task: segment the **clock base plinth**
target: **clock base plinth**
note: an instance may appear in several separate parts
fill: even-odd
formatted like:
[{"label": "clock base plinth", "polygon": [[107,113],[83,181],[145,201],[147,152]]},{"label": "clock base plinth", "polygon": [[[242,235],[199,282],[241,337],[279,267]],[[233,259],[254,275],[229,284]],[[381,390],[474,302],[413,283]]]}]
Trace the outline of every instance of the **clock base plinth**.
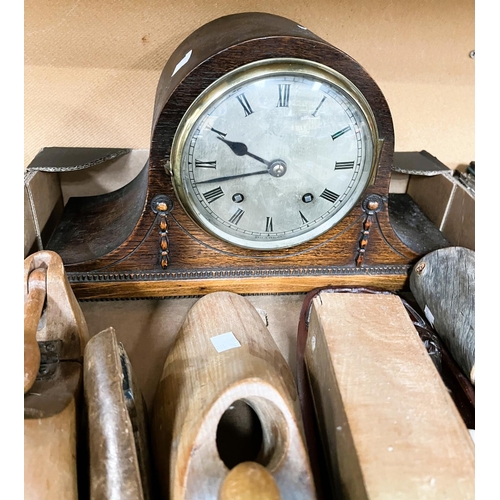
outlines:
[{"label": "clock base plinth", "polygon": [[298,272],[276,269],[266,271],[233,271],[225,270],[170,273],[161,271],[116,273],[68,273],[69,280],[76,296],[81,300],[99,299],[144,298],[182,296],[202,296],[212,292],[225,291],[241,294],[258,294],[305,293],[315,288],[325,286],[350,286],[373,287],[389,290],[401,290],[407,288],[407,281],[411,269],[410,265],[393,266],[392,265],[370,267],[360,270],[353,268],[302,269]]},{"label": "clock base plinth", "polygon": [[[296,293],[307,292],[316,287],[329,285],[348,286],[369,286],[392,290],[405,289],[412,262],[421,257],[404,245],[394,233],[390,224],[387,204],[382,196],[371,193],[338,225],[323,235],[297,247],[263,252],[235,247],[219,240],[197,227],[173,200],[173,193],[154,195],[156,189],[150,189],[145,198],[143,193],[145,169],[136,179],[136,196],[127,191],[124,196],[114,194],[71,200],[49,244],[50,249],[60,254],[65,264],[68,278],[78,299],[110,299],[178,296],[199,296],[218,291],[229,291],[240,294],[281,293]],[[119,231],[115,226],[121,225],[134,199],[145,207],[129,236],[113,248],[111,244]],[[150,183],[154,188],[157,172],[149,171]],[[96,249],[104,253],[90,258]],[[129,201],[123,209],[124,198]],[[70,225],[74,231],[66,230]],[[120,214],[120,206],[125,213]]]},{"label": "clock base plinth", "polygon": [[[343,220],[328,232],[296,247],[271,251],[258,251],[235,247],[210,235],[197,226],[176,202],[172,187],[164,185],[164,172],[145,167],[135,180],[117,192],[91,197],[70,199],[47,248],[60,254],[73,289],[78,299],[107,299],[178,296],[198,296],[217,291],[231,291],[238,294],[283,293],[307,292],[316,287],[329,285],[350,286],[369,286],[392,290],[405,289],[411,264],[422,256],[406,246],[395,234],[390,223],[387,200],[374,187]],[[124,232],[124,221],[128,224],[130,235]],[[135,224],[130,220],[133,213],[138,214]]]}]

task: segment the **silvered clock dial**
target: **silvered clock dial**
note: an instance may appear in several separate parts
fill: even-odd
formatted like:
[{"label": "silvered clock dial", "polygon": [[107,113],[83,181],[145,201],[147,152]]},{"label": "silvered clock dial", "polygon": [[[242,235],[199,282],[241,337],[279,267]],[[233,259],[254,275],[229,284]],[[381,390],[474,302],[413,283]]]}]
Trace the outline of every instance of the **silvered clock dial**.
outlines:
[{"label": "silvered clock dial", "polygon": [[345,77],[328,67],[302,59],[280,58],[247,64],[219,78],[200,95],[188,109],[179,125],[173,141],[170,168],[176,194],[187,213],[204,229],[219,238],[237,246],[252,249],[269,250],[293,247],[319,236],[339,222],[355,205],[373,177],[378,158],[379,138],[372,111],[360,91]]}]

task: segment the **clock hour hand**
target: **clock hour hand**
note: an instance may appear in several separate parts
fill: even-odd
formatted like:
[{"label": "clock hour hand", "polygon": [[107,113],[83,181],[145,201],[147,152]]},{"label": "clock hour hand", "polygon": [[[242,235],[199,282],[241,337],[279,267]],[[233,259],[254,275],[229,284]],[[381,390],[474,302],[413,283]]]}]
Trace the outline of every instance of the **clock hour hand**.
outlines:
[{"label": "clock hour hand", "polygon": [[239,174],[229,176],[219,177],[203,181],[200,181],[196,182],[197,186],[199,184],[203,184],[222,181],[238,178],[256,175],[264,174],[268,174],[270,170],[264,170],[255,172]]},{"label": "clock hour hand", "polygon": [[238,156],[248,156],[264,164],[270,168],[271,162],[265,160],[260,157],[249,152],[247,146],[243,143],[230,141],[221,137],[222,136],[217,136],[218,139],[227,144],[234,154]]}]

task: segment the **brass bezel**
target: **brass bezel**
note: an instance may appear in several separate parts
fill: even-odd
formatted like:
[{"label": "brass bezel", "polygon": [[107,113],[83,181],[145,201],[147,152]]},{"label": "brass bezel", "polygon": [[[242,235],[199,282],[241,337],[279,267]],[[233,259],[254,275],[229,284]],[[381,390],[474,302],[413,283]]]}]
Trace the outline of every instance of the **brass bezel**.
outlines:
[{"label": "brass bezel", "polygon": [[[192,220],[211,235],[219,239],[223,239],[203,223],[197,215],[196,211],[190,202],[182,184],[181,170],[183,150],[192,128],[207,109],[222,96],[230,92],[238,86],[269,75],[277,75],[294,73],[302,75],[312,76],[329,84],[333,84],[339,88],[358,105],[369,127],[373,150],[372,161],[367,181],[356,201],[342,218],[356,205],[368,186],[374,183],[379,162],[383,139],[380,139],[375,117],[369,104],[361,91],[347,78],[337,71],[325,65],[304,59],[294,58],[276,58],[261,60],[244,65],[222,76],[206,88],[191,104],[180,121],[173,139],[170,155],[170,161],[166,163],[167,172],[171,177],[175,193],[180,204]],[[259,248],[237,244],[228,239],[227,242],[236,246],[256,250],[269,250],[289,248],[306,242],[320,235],[315,234],[309,238],[289,246],[277,246],[273,248]],[[340,221],[337,221],[320,234],[329,230]]]}]

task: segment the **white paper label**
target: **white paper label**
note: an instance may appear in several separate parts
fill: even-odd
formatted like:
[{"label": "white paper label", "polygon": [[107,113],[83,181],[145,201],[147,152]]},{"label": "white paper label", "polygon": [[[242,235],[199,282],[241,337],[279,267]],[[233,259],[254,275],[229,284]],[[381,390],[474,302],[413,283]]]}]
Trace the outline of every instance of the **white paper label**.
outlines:
[{"label": "white paper label", "polygon": [[228,332],[215,336],[210,339],[212,343],[219,354],[220,353],[232,349],[236,348],[241,347],[241,345],[232,332]]},{"label": "white paper label", "polygon": [[434,317],[430,310],[426,305],[424,309],[424,313],[425,313],[427,319],[433,328],[434,326]]}]

